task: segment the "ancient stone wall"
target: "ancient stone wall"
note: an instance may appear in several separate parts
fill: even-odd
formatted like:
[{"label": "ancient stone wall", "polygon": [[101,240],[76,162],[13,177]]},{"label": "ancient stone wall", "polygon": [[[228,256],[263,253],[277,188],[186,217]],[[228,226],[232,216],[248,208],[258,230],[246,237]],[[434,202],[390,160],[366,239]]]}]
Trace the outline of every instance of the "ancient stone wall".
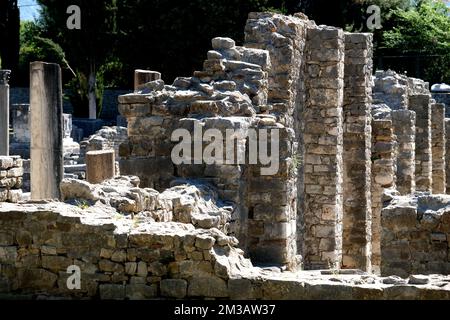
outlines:
[{"label": "ancient stone wall", "polygon": [[115,150],[116,161],[120,159],[119,152],[120,145],[128,139],[126,127],[104,127],[93,135],[87,139],[83,140],[80,144],[80,156],[79,163],[84,163],[85,154],[90,151],[109,150]]},{"label": "ancient stone wall", "polygon": [[408,109],[408,97],[409,93],[408,88],[408,78],[395,72],[390,70],[384,71],[378,70],[375,74],[374,81],[373,96],[374,104],[385,104],[389,106],[392,110],[399,110]]},{"label": "ancient stone wall", "polygon": [[13,130],[13,134],[12,139],[10,143],[10,154],[17,155],[21,156],[24,159],[30,159],[30,143],[29,120],[29,104],[16,104],[11,106],[11,115],[10,113],[11,121],[11,126]]},{"label": "ancient stone wall", "polygon": [[[442,287],[447,279],[443,277],[410,276],[408,280],[391,277],[382,278],[371,275],[340,275],[332,272],[314,273],[291,273],[253,267],[231,240],[218,230],[195,229],[192,225],[177,223],[152,222],[142,217],[137,220],[105,214],[94,210],[54,203],[23,206],[4,204],[0,207],[0,290],[1,296],[16,299],[86,298],[107,300],[180,299],[246,299],[268,300],[329,299],[383,300],[390,299],[450,299],[450,287]],[[75,279],[79,273],[80,287]]]},{"label": "ancient stone wall", "polygon": [[404,277],[413,274],[450,274],[449,242],[450,232],[450,216],[449,212],[450,196],[434,195],[432,196],[397,196],[382,210],[382,242],[381,271],[382,275],[396,275]]},{"label": "ancient stone wall", "polygon": [[[19,211],[2,212],[0,216],[0,292],[13,292],[17,294],[36,293],[43,291],[49,296],[90,297],[105,299],[148,299],[158,297],[174,298],[199,297],[229,298],[227,282],[236,266],[230,264],[229,256],[235,255],[236,261],[242,269],[249,266],[249,261],[245,261],[239,250],[230,247],[228,238],[219,231],[213,232],[197,230],[191,225],[171,224],[149,225],[141,230],[137,228],[131,233],[129,224],[115,222],[112,218],[109,223],[101,222],[101,218],[81,216],[68,207],[52,211],[30,206]],[[70,266],[77,266],[81,272],[81,289],[72,291],[66,283],[72,271],[67,271]]]},{"label": "ancient stone wall", "polygon": [[[303,245],[302,235],[303,231],[302,215],[303,195],[303,168],[302,164],[303,156],[303,135],[301,134],[303,126],[303,113],[305,94],[304,74],[303,69],[305,65],[305,51],[307,27],[313,24],[301,14],[294,17],[286,17],[265,13],[250,14],[245,30],[245,46],[251,48],[265,49],[269,52],[271,63],[269,71],[268,93],[269,113],[275,115],[280,123],[292,130],[292,151],[287,154],[282,167],[287,166],[291,168],[288,190],[294,200],[286,207],[291,213],[292,220],[296,225],[291,225],[291,230],[296,230],[296,234],[293,235],[297,242],[298,251],[302,253]],[[267,25],[273,26],[273,33],[267,33]],[[298,66],[292,69],[292,65]]]},{"label": "ancient stone wall", "polygon": [[[0,291],[34,295],[43,289],[51,296],[110,298],[254,298],[318,297],[323,289],[309,283],[350,271],[337,269],[356,269],[408,276],[414,273],[449,273],[448,247],[450,198],[443,196],[423,196],[422,192],[444,193],[450,180],[450,159],[444,148],[450,132],[450,122],[444,120],[444,107],[431,101],[428,83],[389,71],[379,71],[372,77],[372,36],[368,34],[351,34],[337,28],[317,25],[301,14],[289,16],[272,13],[250,13],[245,29],[245,44],[239,47],[231,38],[214,38],[202,69],[189,77],[179,77],[169,86],[159,78],[139,86],[135,93],[119,96],[119,109],[129,128],[105,128],[82,143],[82,156],[74,155],[77,145],[70,139],[70,120],[67,116],[64,155],[72,173],[82,169],[83,156],[86,151],[114,149],[122,174],[140,177],[142,189],[136,177],[119,177],[94,185],[82,180],[66,179],[59,186],[64,202],[12,204],[0,203]],[[395,278],[382,279],[365,275],[350,285],[343,284],[333,297],[389,297],[396,294],[387,285],[395,283],[405,285],[407,280]],[[22,163],[19,157],[0,157],[0,202],[21,200]],[[71,265],[82,267],[82,290],[74,292],[67,289],[67,269]],[[288,273],[303,263],[304,269],[333,269],[319,272]],[[18,142],[25,142],[26,128],[23,124],[17,127]],[[408,282],[412,285],[431,280],[412,276]],[[369,289],[357,287],[357,283],[367,285],[383,282]],[[254,268],[244,254],[260,267]],[[336,276],[328,282],[344,281]],[[303,277],[313,277],[303,283]]]},{"label": "ancient stone wall", "polygon": [[[141,92],[120,97],[120,111],[128,120],[128,142],[121,145],[121,173],[139,175],[144,185],[164,190],[174,178],[196,178],[214,183],[218,187],[221,198],[237,204],[230,233],[237,236],[254,260],[263,263],[295,264],[296,248],[296,181],[291,168],[294,145],[293,130],[287,126],[293,122],[285,119],[287,114],[273,115],[267,106],[268,92],[268,71],[271,65],[269,54],[266,50],[236,46],[233,40],[228,38],[214,38],[212,42],[213,50],[209,51],[202,71],[196,71],[191,78],[177,78],[171,86],[167,86],[160,80],[149,83]],[[279,139],[279,170],[264,178],[262,162],[250,163],[240,161],[248,158],[250,134],[256,133],[262,139],[261,132],[267,132],[270,145],[274,144],[276,132]],[[193,138],[192,143],[200,147],[188,155],[183,154],[184,159],[179,163],[173,163],[173,152],[175,144],[171,137],[176,129],[183,129],[186,134]],[[210,141],[202,136],[205,130],[212,130],[222,137],[217,143],[223,144],[223,149],[211,159],[204,159],[205,151],[211,150]],[[230,142],[229,130],[234,134]],[[217,161],[226,158],[226,162]]]},{"label": "ancient stone wall", "polygon": [[[240,240],[241,246],[255,262],[296,265],[301,254],[305,269],[336,267],[370,269],[371,261],[378,268],[381,262],[380,225],[383,189],[398,187],[399,192],[406,195],[417,191],[431,191],[432,175],[431,149],[432,138],[430,98],[428,84],[420,79],[409,78],[391,71],[377,71],[372,83],[372,47],[370,34],[345,34],[341,29],[317,25],[300,14],[289,17],[272,13],[251,13],[246,25],[244,47],[237,46],[230,38],[214,38],[202,70],[194,72],[193,77],[178,77],[172,85],[165,85],[161,79],[143,85],[137,92],[119,97],[119,110],[128,122],[128,140],[119,147],[121,173],[139,176],[144,186],[164,190],[177,178],[193,178],[216,185],[220,197],[236,206],[231,221],[230,233]],[[249,144],[253,130],[277,130],[280,138],[280,171],[269,176],[260,175],[265,166],[232,161],[221,163],[204,161],[204,152],[210,149],[209,141],[200,135],[211,128],[220,135],[219,141],[224,147],[219,153],[228,154],[235,150],[246,158],[253,150]],[[171,136],[181,128],[200,146],[200,151],[191,149],[180,163],[173,163],[173,151],[177,141]],[[373,107],[374,119],[370,116],[372,95],[374,103],[386,103],[388,107]],[[235,131],[234,142],[227,140],[227,131]],[[435,128],[436,137],[441,136]]]},{"label": "ancient stone wall", "polygon": [[0,156],[0,202],[20,202],[22,195],[22,188],[23,164],[22,159],[18,156]]},{"label": "ancient stone wall", "polygon": [[429,83],[424,81],[425,80],[414,78],[409,77],[407,78],[408,84],[408,95],[425,94],[430,94],[430,92]]}]

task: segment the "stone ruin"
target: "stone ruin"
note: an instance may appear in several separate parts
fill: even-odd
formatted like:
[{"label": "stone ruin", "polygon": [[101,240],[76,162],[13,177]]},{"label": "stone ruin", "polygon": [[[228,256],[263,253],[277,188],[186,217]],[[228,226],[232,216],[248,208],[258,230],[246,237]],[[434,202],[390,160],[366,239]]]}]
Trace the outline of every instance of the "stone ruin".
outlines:
[{"label": "stone ruin", "polygon": [[[271,299],[417,299],[450,299],[449,211],[450,205],[450,161],[446,149],[450,120],[445,119],[445,106],[432,100],[427,83],[388,71],[374,71],[372,63],[372,34],[347,33],[338,28],[317,25],[302,14],[287,16],[271,13],[250,13],[245,29],[245,43],[240,47],[230,38],[214,38],[202,70],[166,85],[158,73],[148,72],[136,86],[136,92],[119,97],[119,111],[128,123],[127,135],[120,129],[105,129],[81,144],[86,174],[74,174],[64,180],[56,173],[48,183],[58,185],[59,189],[41,188],[38,198],[33,195],[33,171],[31,202],[13,196],[20,187],[21,161],[18,157],[1,156],[0,206],[0,292],[38,296],[99,297],[103,299],[192,298]],[[202,153],[192,150],[177,164],[172,158],[179,141],[174,138],[181,130],[191,136]],[[274,174],[267,159],[250,160],[252,153],[257,151],[251,141],[255,136],[267,142],[266,149],[279,160]],[[213,142],[199,133],[213,129],[223,148],[215,148],[214,161],[206,163],[202,158]],[[81,288],[73,291],[67,287],[67,268],[74,265],[81,269]],[[48,152],[61,157],[59,164],[63,165],[61,148],[56,146]],[[88,171],[103,177],[94,183]],[[272,148],[278,140],[279,150]],[[42,201],[51,198],[61,201]]]}]

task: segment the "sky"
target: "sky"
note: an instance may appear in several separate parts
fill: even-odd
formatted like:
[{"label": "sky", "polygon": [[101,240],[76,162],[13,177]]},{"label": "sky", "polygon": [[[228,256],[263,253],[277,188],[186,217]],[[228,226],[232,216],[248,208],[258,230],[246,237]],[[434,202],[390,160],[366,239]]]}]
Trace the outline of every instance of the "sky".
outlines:
[{"label": "sky", "polygon": [[39,14],[38,12],[39,6],[36,1],[37,0],[18,0],[18,4],[20,8],[20,16],[21,20],[34,20]]},{"label": "sky", "polygon": [[[19,6],[20,8],[21,20],[33,20],[37,17],[39,13],[38,12],[39,6],[36,1],[37,0],[18,0]],[[447,1],[447,6],[449,6],[450,8],[450,0]]]}]

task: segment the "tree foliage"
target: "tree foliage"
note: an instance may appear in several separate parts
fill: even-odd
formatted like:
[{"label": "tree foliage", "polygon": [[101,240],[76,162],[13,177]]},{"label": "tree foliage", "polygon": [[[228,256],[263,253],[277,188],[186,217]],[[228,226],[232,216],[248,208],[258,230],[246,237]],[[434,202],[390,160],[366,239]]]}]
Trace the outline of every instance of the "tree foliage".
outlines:
[{"label": "tree foliage", "polygon": [[424,56],[429,58],[424,65],[424,74],[427,79],[432,82],[445,82],[450,83],[450,10],[444,3],[430,0],[425,0],[419,2],[415,8],[408,10],[403,10],[397,9],[392,12],[392,19],[395,20],[395,26],[390,30],[384,30],[382,37],[382,42],[380,46],[380,51],[392,54],[400,54],[408,56]]},{"label": "tree foliage", "polygon": [[[66,53],[70,65],[74,66],[73,71],[65,72],[66,79],[72,79],[68,82],[69,88],[76,94],[71,95],[75,116],[85,117],[89,115],[89,106],[93,107],[97,115],[101,110],[95,106],[101,106],[104,84],[102,83],[103,77],[101,73],[102,68],[114,54],[117,41],[116,16],[117,9],[116,0],[95,1],[85,0],[38,0],[42,8],[40,21],[46,37],[53,40],[61,46]],[[81,29],[68,29],[67,24],[68,15],[67,8],[72,5],[78,5],[81,10]]]},{"label": "tree foliage", "polygon": [[164,79],[169,82],[179,75],[189,76],[194,70],[201,68],[206,52],[211,46],[211,38],[218,36],[226,36],[235,39],[238,43],[242,43],[244,36],[243,30],[249,12],[265,10],[271,6],[268,0],[189,0],[150,0],[146,1],[122,0],[118,2],[118,16],[119,42],[118,51],[127,70],[132,70],[136,68],[149,68],[155,70],[162,71]]},{"label": "tree foliage", "polygon": [[[0,38],[2,42],[0,46],[0,64],[1,68],[16,71],[18,66],[19,58],[19,52],[20,44],[19,40],[20,28],[20,21],[18,4],[17,0],[0,0]],[[13,72],[11,81],[14,84],[17,78]]]},{"label": "tree foliage", "polygon": [[[23,76],[27,78],[27,63],[32,59],[56,62],[66,66],[63,77],[75,94],[72,98],[75,104],[80,106],[76,115],[84,117],[89,94],[90,76],[95,75],[95,93],[99,104],[103,87],[118,87],[131,89],[133,85],[133,70],[139,68],[161,71],[164,80],[169,83],[177,76],[190,76],[194,70],[201,69],[205,54],[211,47],[211,38],[218,36],[232,37],[241,45],[244,39],[244,27],[249,12],[270,10],[290,14],[301,11],[320,24],[332,25],[356,32],[369,32],[366,25],[368,17],[367,7],[375,4],[381,8],[382,29],[374,31],[376,56],[391,55],[434,55],[436,63],[425,66],[427,81],[449,81],[449,13],[445,6],[430,0],[223,0],[110,0],[101,1],[81,0],[38,0],[42,7],[41,18],[36,24],[27,23],[22,26],[21,66],[24,70]],[[69,30],[65,24],[69,16],[66,12],[68,6],[74,4],[81,8],[81,30]],[[69,65],[73,67],[73,73],[69,69]]]}]

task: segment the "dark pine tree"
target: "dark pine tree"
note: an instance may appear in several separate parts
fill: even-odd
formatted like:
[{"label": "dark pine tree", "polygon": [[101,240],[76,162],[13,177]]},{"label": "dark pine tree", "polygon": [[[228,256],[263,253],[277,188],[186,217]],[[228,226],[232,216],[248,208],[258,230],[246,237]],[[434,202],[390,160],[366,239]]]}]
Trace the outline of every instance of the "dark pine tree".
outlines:
[{"label": "dark pine tree", "polygon": [[12,70],[11,84],[15,84],[15,74],[18,69],[20,45],[20,15],[17,0],[0,0],[0,40],[2,44],[0,48],[1,68]]}]

